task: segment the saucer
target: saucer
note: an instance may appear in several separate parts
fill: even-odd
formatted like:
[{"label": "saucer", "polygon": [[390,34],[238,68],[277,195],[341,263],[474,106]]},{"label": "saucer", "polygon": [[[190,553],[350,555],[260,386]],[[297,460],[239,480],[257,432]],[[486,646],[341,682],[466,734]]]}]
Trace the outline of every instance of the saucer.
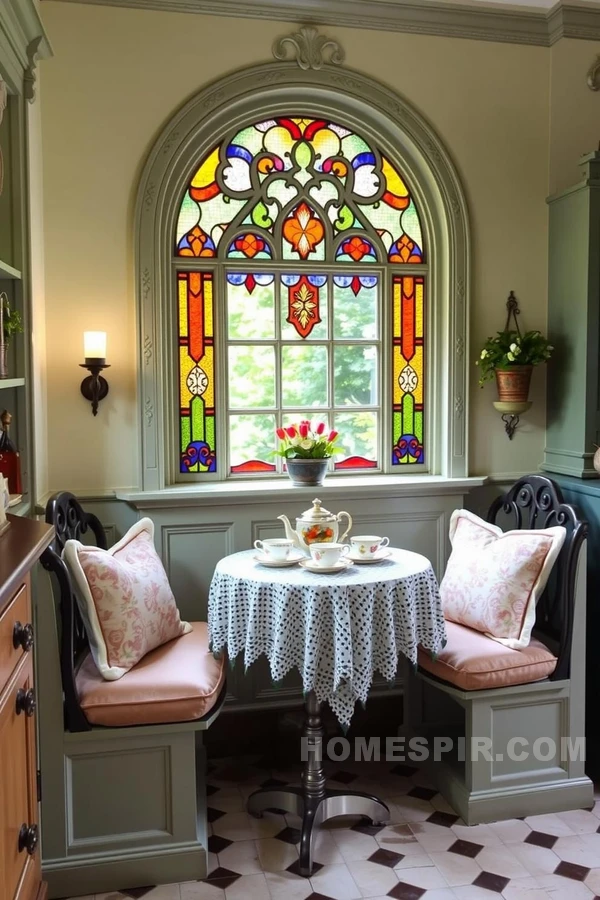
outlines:
[{"label": "saucer", "polygon": [[391,549],[387,547],[379,549],[372,557],[367,557],[355,556],[350,553],[347,556],[348,559],[357,564],[371,564],[379,562],[390,556]]},{"label": "saucer", "polygon": [[349,558],[345,557],[339,560],[334,566],[320,566],[316,564],[310,559],[303,558],[300,562],[300,566],[316,574],[330,574],[340,572],[352,566],[352,562]]},{"label": "saucer", "polygon": [[254,555],[254,559],[260,564],[269,567],[285,567],[295,565],[306,558],[303,553],[296,551],[290,554],[286,559],[278,560],[273,560],[264,554],[258,553]]}]

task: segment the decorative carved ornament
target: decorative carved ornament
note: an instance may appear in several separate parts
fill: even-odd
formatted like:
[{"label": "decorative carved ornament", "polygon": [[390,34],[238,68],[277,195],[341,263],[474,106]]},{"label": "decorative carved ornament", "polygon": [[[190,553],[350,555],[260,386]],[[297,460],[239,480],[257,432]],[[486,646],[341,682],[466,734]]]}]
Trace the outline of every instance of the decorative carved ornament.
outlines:
[{"label": "decorative carved ornament", "polygon": [[317,70],[321,69],[324,64],[341,65],[345,58],[345,52],[337,41],[320,34],[314,26],[302,26],[298,31],[275,41],[272,50],[275,60],[284,60],[288,58],[288,49],[286,45],[290,44],[292,55],[300,68],[304,70],[312,69]]},{"label": "decorative carved ornament", "polygon": [[598,55],[595,61],[589,69],[587,75],[587,84],[590,89],[597,92],[600,88],[600,82],[599,78],[600,74],[600,55]]},{"label": "decorative carved ornament", "polygon": [[39,35],[29,42],[27,49],[27,55],[28,65],[25,70],[23,79],[24,87],[24,95],[27,100],[31,102],[35,99],[35,89],[37,61],[40,54],[40,46],[42,42],[43,36]]}]

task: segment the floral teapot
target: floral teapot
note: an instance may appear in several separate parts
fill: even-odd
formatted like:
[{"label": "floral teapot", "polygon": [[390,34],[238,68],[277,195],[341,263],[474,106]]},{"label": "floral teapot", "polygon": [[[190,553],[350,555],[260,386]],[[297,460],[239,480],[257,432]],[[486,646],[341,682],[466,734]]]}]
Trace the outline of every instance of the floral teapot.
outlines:
[{"label": "floral teapot", "polygon": [[296,531],[292,529],[289,519],[284,514],[277,517],[284,523],[286,538],[293,540],[295,546],[308,553],[310,543],[321,542],[338,542],[339,522],[344,516],[347,520],[347,527],[344,533],[339,538],[340,543],[347,536],[352,526],[352,519],[348,512],[342,511],[336,515],[323,508],[320,499],[316,498],[311,509],[305,511],[301,516],[296,519]]}]

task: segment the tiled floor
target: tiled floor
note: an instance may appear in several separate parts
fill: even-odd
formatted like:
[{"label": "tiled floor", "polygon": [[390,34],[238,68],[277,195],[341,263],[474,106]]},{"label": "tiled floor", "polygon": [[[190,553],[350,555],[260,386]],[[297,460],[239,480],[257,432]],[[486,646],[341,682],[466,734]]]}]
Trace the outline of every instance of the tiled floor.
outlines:
[{"label": "tiled floor", "polygon": [[256,820],[245,813],[245,799],[257,786],[298,783],[298,771],[274,771],[258,759],[242,763],[232,760],[209,766],[209,877],[205,880],[96,896],[96,900],[122,900],[126,898],[152,900],[356,900],[360,898],[410,900],[581,900],[600,897],[600,790],[594,808],[469,827],[464,825],[416,768],[374,762],[327,764],[330,786],[369,791],[383,798],[391,808],[392,824],[376,828],[346,816],[326,822],[317,836],[314,874],[309,880],[298,875],[298,820],[293,816],[269,813]]}]

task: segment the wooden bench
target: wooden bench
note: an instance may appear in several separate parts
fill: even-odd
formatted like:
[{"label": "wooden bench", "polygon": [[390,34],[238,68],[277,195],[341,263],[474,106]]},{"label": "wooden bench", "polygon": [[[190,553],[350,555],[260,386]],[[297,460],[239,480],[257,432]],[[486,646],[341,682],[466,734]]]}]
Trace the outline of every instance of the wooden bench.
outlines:
[{"label": "wooden bench", "polygon": [[60,667],[60,707],[50,688],[47,693],[47,710],[41,725],[43,870],[51,897],[73,896],[204,878],[207,871],[207,830],[202,733],[217,717],[225,695],[224,660],[216,661],[208,649],[207,623],[192,623],[194,630],[151,651],[118,681],[104,681],[94,664],[68,570],[60,555],[70,537],[106,549],[105,533],[98,518],[84,511],[72,493],[55,494],[46,506],[46,521],[56,526],[56,539],[42,557],[43,566],[51,573],[54,587],[54,629],[45,609],[45,640],[54,635],[53,651],[46,647],[44,674],[52,681],[52,665]]},{"label": "wooden bench", "polygon": [[531,475],[521,479],[491,506],[486,520],[504,529],[541,528],[563,525],[567,536],[537,608],[532,641],[526,650],[511,650],[478,632],[447,621],[448,644],[436,659],[420,650],[418,674],[411,687],[406,730],[413,734],[452,738],[453,750],[439,753],[440,761],[431,760],[431,773],[441,793],[467,824],[593,806],[593,784],[585,775],[580,740],[584,740],[585,674],[586,550],[587,523],[580,519],[574,507],[565,503],[559,487],[545,476]]}]

